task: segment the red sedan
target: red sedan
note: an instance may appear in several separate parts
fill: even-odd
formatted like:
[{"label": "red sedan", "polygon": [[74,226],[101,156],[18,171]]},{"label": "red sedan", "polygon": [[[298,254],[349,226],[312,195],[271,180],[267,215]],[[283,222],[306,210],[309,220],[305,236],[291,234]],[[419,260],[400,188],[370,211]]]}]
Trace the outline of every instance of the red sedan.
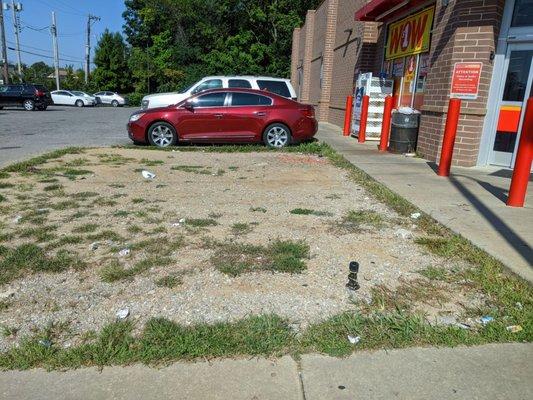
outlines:
[{"label": "red sedan", "polygon": [[203,92],[175,105],[162,108],[157,108],[136,112],[130,118],[128,125],[129,137],[136,143],[148,143],[161,147],[175,145],[179,142],[234,143],[264,142],[267,146],[280,148],[292,143],[309,140],[316,134],[318,124],[315,118],[313,106],[302,104],[269,92],[247,89],[216,89]]}]

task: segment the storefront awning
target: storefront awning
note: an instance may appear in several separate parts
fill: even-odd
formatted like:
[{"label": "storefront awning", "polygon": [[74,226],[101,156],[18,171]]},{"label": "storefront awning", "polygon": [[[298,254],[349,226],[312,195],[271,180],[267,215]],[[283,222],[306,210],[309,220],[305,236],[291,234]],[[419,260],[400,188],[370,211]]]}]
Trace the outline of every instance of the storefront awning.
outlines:
[{"label": "storefront awning", "polygon": [[372,0],[355,13],[355,21],[380,21],[389,17],[389,18],[398,11],[403,9],[407,6],[412,7],[428,1],[426,0]]}]

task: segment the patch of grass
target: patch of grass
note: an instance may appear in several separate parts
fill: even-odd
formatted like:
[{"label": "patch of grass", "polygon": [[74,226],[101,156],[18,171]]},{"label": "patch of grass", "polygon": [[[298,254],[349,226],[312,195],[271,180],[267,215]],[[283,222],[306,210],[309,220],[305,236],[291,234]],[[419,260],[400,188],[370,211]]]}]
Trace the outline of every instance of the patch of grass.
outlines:
[{"label": "patch of grass", "polygon": [[133,198],[132,201],[133,204],[138,204],[142,203],[146,201],[144,198]]},{"label": "patch of grass", "polygon": [[0,284],[5,284],[29,272],[62,272],[69,268],[82,269],[86,265],[80,260],[76,254],[61,250],[54,256],[50,256],[46,255],[42,248],[34,244],[23,244],[10,249],[0,257]]},{"label": "patch of grass", "polygon": [[110,199],[102,197],[97,197],[92,203],[93,205],[98,206],[114,206],[118,204],[115,200]]},{"label": "patch of grass", "polygon": [[46,191],[54,191],[61,190],[63,189],[63,185],[59,184],[52,184],[54,185],[49,185],[44,187],[43,190]]},{"label": "patch of grass", "polygon": [[240,235],[244,235],[249,233],[253,230],[252,226],[248,223],[234,223],[231,228],[231,230],[232,234],[236,236]]},{"label": "patch of grass", "polygon": [[337,194],[331,194],[324,197],[327,199],[334,200],[341,199],[341,196]]},{"label": "patch of grass", "polygon": [[76,227],[73,229],[72,230],[73,233],[89,233],[94,232],[99,228],[99,224],[89,223]]},{"label": "patch of grass", "polygon": [[169,256],[175,251],[181,248],[185,245],[185,239],[181,236],[171,238],[165,237],[159,237],[147,239],[135,243],[130,246],[131,251],[143,251],[147,254],[157,254],[163,256]]},{"label": "patch of grass", "polygon": [[109,283],[121,280],[131,279],[135,276],[152,268],[171,264],[172,260],[170,257],[152,256],[135,263],[133,267],[129,268],[124,268],[118,260],[114,260],[109,264],[101,269],[100,276],[103,281]]},{"label": "patch of grass", "polygon": [[376,212],[377,211],[365,210],[355,211],[351,210],[339,221],[335,222],[333,225],[334,230],[345,233],[356,233],[371,229],[380,229],[385,225],[382,215]]},{"label": "patch of grass", "polygon": [[5,182],[0,182],[0,189],[12,188],[16,186],[15,185],[11,183]]},{"label": "patch of grass", "polygon": [[103,164],[118,165],[123,165],[127,163],[137,161],[133,158],[127,157],[125,157],[119,154],[98,154],[97,156],[99,160],[99,163]]},{"label": "patch of grass", "polygon": [[211,258],[211,262],[218,270],[231,276],[237,276],[244,273],[259,271],[266,271],[292,273],[300,273],[307,268],[306,264],[303,259],[309,259],[309,245],[301,241],[296,242],[288,240],[287,241],[277,240],[267,246],[263,246],[237,243],[233,242],[218,243],[214,254]]},{"label": "patch of grass", "polygon": [[0,195],[0,202],[4,202],[7,201],[7,198],[1,194]]},{"label": "patch of grass", "polygon": [[171,170],[197,174],[209,175],[213,172],[211,172],[211,167],[207,166],[191,165],[176,165],[171,167]]},{"label": "patch of grass", "polygon": [[70,167],[78,167],[87,165],[89,162],[90,161],[86,158],[80,157],[82,158],[77,158],[65,163],[65,166]]},{"label": "patch of grass", "polygon": [[148,235],[153,235],[165,233],[167,232],[167,228],[163,226],[158,226],[148,232]]},{"label": "patch of grass", "polygon": [[111,230],[104,230],[104,231],[90,235],[87,236],[87,239],[92,241],[109,240],[116,242],[121,242],[125,240],[122,236],[115,232]]},{"label": "patch of grass", "polygon": [[10,174],[5,171],[1,170],[0,171],[0,179],[6,179],[10,177]]},{"label": "patch of grass", "polygon": [[56,159],[68,154],[80,154],[84,152],[84,149],[77,147],[68,147],[68,148],[57,150],[35,157],[29,159],[25,161],[20,162],[10,165],[6,167],[1,171],[5,172],[26,172],[32,167],[43,164],[51,160]]},{"label": "patch of grass", "polygon": [[83,211],[78,211],[68,217],[67,221],[71,221],[75,219],[79,219],[87,216],[90,214],[89,211],[85,210],[81,210]]},{"label": "patch of grass", "polygon": [[57,178],[41,178],[43,179],[38,179],[38,182],[43,183],[54,183],[59,182],[59,179]]},{"label": "patch of grass", "polygon": [[140,163],[146,166],[155,166],[164,164],[164,161],[160,160],[152,160],[144,158],[142,159],[141,159]]},{"label": "patch of grass", "polygon": [[167,275],[165,276],[160,278],[155,281],[155,284],[160,287],[173,288],[177,286],[182,284],[182,280],[181,277],[174,275]]},{"label": "patch of grass", "polygon": [[236,171],[240,168],[237,166],[230,166],[227,168],[231,171]]},{"label": "patch of grass", "polygon": [[250,207],[250,211],[253,212],[257,212],[266,213],[267,211],[267,209],[263,207]]},{"label": "patch of grass", "polygon": [[0,369],[25,369],[41,367],[51,369],[77,368],[84,366],[99,366],[136,363],[142,362],[155,365],[178,360],[192,360],[202,358],[248,356],[269,356],[281,354],[290,348],[294,336],[286,320],[274,315],[264,315],[251,317],[235,322],[218,323],[213,325],[201,324],[193,326],[182,326],[163,318],[154,318],[147,322],[139,338],[135,338],[132,333],[134,327],[131,322],[117,322],[105,327],[97,337],[84,344],[66,349],[52,342],[52,346],[48,348],[38,344],[39,339],[51,337],[43,333],[24,341],[20,346],[0,355]]},{"label": "patch of grass", "polygon": [[446,281],[448,280],[448,276],[449,272],[446,268],[442,267],[430,266],[427,267],[417,271],[419,274],[431,280]]},{"label": "patch of grass", "polygon": [[133,234],[135,234],[143,232],[143,230],[140,226],[136,225],[129,225],[127,229],[127,231]]},{"label": "patch of grass", "polygon": [[109,184],[108,187],[115,188],[123,188],[127,187],[123,184],[113,183],[114,184]]},{"label": "patch of grass", "polygon": [[66,245],[73,245],[82,243],[84,241],[84,237],[79,235],[64,235],[55,241],[50,243],[46,245],[46,250],[49,250],[62,247]]},{"label": "patch of grass", "polygon": [[39,242],[47,242],[54,239],[57,235],[53,232],[56,231],[58,227],[57,225],[48,225],[46,226],[32,227],[24,228],[18,231],[19,237],[24,238],[32,238]]},{"label": "patch of grass", "polygon": [[113,213],[114,218],[115,217],[126,217],[130,214],[129,211],[124,210],[120,210]]},{"label": "patch of grass", "polygon": [[51,208],[55,210],[61,211],[69,209],[79,208],[81,206],[80,205],[77,201],[73,200],[65,200],[50,205],[50,209]]},{"label": "patch of grass", "polygon": [[208,215],[208,217],[214,219],[218,219],[222,217],[223,215],[222,213],[210,212]]},{"label": "patch of grass", "polygon": [[290,211],[291,214],[302,215],[324,216],[332,216],[333,214],[329,212],[313,210],[311,209],[301,208],[297,208]]},{"label": "patch of grass", "polygon": [[190,219],[186,219],[185,221],[185,225],[189,227],[198,228],[205,228],[218,225],[218,223],[215,219],[211,218],[192,218]]}]

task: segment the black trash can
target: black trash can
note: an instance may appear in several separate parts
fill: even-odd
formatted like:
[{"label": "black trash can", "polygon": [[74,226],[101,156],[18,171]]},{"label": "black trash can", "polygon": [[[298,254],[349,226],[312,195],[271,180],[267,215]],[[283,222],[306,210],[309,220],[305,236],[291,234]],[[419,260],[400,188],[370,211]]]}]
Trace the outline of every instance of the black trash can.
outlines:
[{"label": "black trash can", "polygon": [[404,113],[397,111],[392,113],[391,130],[389,144],[389,151],[395,153],[413,153],[416,149],[419,126],[420,113]]}]

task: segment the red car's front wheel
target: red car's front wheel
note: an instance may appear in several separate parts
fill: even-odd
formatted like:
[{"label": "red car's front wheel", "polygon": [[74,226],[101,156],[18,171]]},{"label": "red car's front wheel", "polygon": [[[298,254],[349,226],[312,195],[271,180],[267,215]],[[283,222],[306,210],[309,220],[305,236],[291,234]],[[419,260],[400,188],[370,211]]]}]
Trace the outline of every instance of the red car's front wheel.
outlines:
[{"label": "red car's front wheel", "polygon": [[176,145],[178,139],[176,131],[173,126],[165,122],[156,122],[149,128],[148,133],[148,140],[150,144],[159,147],[166,147]]}]

